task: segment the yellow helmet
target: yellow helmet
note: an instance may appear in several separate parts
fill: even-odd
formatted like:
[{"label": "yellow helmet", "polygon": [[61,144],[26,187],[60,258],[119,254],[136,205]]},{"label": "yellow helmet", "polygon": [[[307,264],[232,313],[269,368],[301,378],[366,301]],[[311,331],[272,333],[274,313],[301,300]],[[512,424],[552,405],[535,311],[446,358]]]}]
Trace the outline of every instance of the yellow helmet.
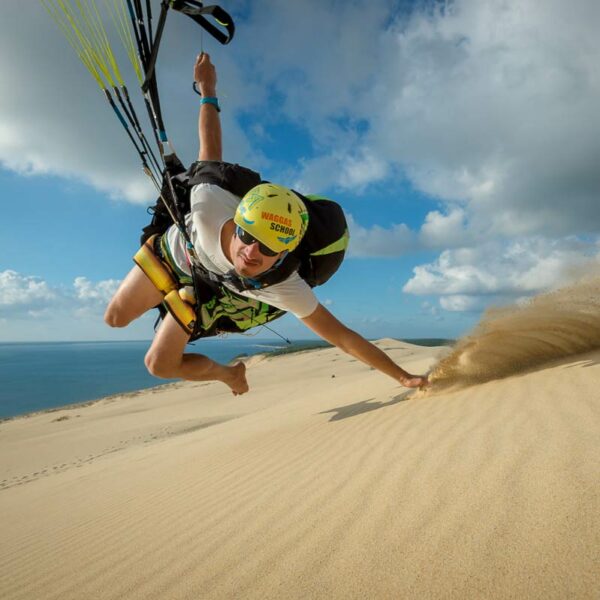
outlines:
[{"label": "yellow helmet", "polygon": [[308,225],[308,213],[302,200],[292,191],[282,186],[269,183],[262,183],[249,191],[243,198],[237,208],[234,219],[235,223],[257,240],[275,252],[292,251],[299,245]]}]

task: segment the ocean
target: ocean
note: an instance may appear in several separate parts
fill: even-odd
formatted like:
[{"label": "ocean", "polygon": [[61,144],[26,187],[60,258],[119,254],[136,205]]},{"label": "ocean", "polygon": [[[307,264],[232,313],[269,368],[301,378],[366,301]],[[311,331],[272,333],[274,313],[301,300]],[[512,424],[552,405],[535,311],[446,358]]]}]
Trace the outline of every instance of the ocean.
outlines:
[{"label": "ocean", "polygon": [[[151,341],[121,341],[117,342],[62,342],[0,343],[0,420],[29,413],[98,399],[106,396],[155,387],[170,382],[152,376],[146,370],[143,359]],[[189,347],[188,351],[201,353],[221,363],[226,363],[237,356],[271,352],[283,352],[305,347],[326,346],[325,342],[318,340],[294,340],[291,346],[280,339],[264,340],[259,338],[227,338],[202,340]],[[427,346],[447,345],[453,341],[442,339],[412,339],[407,342]]]},{"label": "ocean", "polygon": [[[115,342],[72,342],[0,343],[0,419],[75,403],[93,400],[110,395],[154,387],[169,382],[154,377],[148,373],[144,365],[144,357],[150,341]],[[188,351],[202,353],[223,364],[240,355],[249,355],[283,349],[288,345],[282,340],[225,338],[198,342]],[[305,345],[310,342],[298,341],[293,344]]]}]

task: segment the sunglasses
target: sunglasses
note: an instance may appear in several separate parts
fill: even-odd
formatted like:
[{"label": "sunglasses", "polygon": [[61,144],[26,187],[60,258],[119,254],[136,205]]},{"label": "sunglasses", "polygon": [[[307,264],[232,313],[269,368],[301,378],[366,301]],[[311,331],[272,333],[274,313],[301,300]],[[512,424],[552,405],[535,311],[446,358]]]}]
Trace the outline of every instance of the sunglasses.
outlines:
[{"label": "sunglasses", "polygon": [[238,225],[236,228],[236,234],[243,244],[247,245],[251,245],[257,242],[259,250],[264,256],[271,257],[277,256],[280,252],[273,251],[244,230]]}]

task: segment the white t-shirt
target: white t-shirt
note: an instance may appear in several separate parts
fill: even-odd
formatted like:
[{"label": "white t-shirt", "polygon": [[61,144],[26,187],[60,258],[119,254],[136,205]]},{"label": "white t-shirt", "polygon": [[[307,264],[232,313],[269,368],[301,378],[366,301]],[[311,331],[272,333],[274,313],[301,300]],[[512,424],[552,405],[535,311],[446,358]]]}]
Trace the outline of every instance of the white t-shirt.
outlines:
[{"label": "white t-shirt", "polygon": [[[202,183],[193,187],[191,191],[191,212],[186,218],[187,227],[198,258],[204,267],[217,274],[227,274],[235,267],[226,257],[220,243],[222,226],[233,218],[240,199],[233,194],[214,184]],[[305,318],[314,312],[319,302],[309,285],[295,272],[283,281],[259,290],[249,290],[240,292],[224,281],[224,285],[234,292],[290,312],[299,318]],[[167,232],[167,240],[170,252],[178,267],[186,273],[190,274],[185,248],[185,241],[176,226],[171,226]]]}]

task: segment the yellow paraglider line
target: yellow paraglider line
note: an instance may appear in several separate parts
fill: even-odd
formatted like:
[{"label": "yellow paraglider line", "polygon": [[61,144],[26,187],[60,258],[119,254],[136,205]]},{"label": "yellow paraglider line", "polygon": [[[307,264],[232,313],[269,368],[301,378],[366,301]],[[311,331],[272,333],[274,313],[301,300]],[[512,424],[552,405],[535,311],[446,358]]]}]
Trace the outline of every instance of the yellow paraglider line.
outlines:
[{"label": "yellow paraglider line", "polygon": [[[80,10],[83,20],[86,25],[88,30],[92,35],[99,53],[107,71],[110,71],[109,65],[119,85],[123,86],[124,83],[117,64],[99,13],[96,3],[92,0],[87,0],[83,2],[80,0],[75,0]],[[116,85],[111,80],[111,85]],[[87,4],[87,11],[85,6]]]},{"label": "yellow paraglider line", "polygon": [[107,87],[100,74],[94,65],[94,61],[91,55],[92,51],[89,44],[85,44],[77,34],[75,25],[71,17],[70,18],[49,0],[41,0],[42,4],[61,31],[84,65],[103,91]]},{"label": "yellow paraglider line", "polygon": [[[155,186],[160,189],[159,181],[162,169],[146,139],[132,104],[96,4],[94,0],[74,0],[74,5],[68,0],[41,0],[43,5],[101,89],[138,153],[141,159],[144,172],[150,176]],[[111,87],[122,109],[117,106],[108,88]],[[134,61],[134,69],[140,77],[139,64]],[[117,0],[114,0],[115,9],[118,13]],[[152,169],[148,163],[146,157],[150,158]],[[135,138],[129,126],[131,125],[135,133]],[[121,4],[121,15],[125,11]]]},{"label": "yellow paraglider line", "polygon": [[[188,234],[184,215],[177,201],[173,178],[183,166],[177,157],[168,139],[161,114],[155,68],[160,42],[168,11],[172,9],[189,16],[221,43],[228,44],[234,36],[235,26],[230,16],[217,5],[204,7],[199,0],[163,0],[156,32],[152,30],[151,0],[146,0],[146,15],[140,0],[104,0],[105,7],[115,27],[139,81],[164,169],[160,166],[145,137],[130,99],[95,0],[40,0],[47,11],[101,89],[137,151],[141,159],[144,172],[149,176],[160,194],[160,198],[173,221],[183,235],[190,257],[194,264],[197,260],[191,240]],[[211,16],[218,23],[227,29],[226,34],[216,28],[203,15]],[[197,278],[193,277],[194,287],[198,296],[199,291]],[[121,108],[114,102],[110,87]],[[152,162],[150,167],[146,158]]]},{"label": "yellow paraglider line", "polygon": [[143,81],[143,76],[132,34],[129,24],[127,13],[122,1],[116,0],[105,0],[105,4],[108,12],[113,22],[133,68],[140,85]]}]

